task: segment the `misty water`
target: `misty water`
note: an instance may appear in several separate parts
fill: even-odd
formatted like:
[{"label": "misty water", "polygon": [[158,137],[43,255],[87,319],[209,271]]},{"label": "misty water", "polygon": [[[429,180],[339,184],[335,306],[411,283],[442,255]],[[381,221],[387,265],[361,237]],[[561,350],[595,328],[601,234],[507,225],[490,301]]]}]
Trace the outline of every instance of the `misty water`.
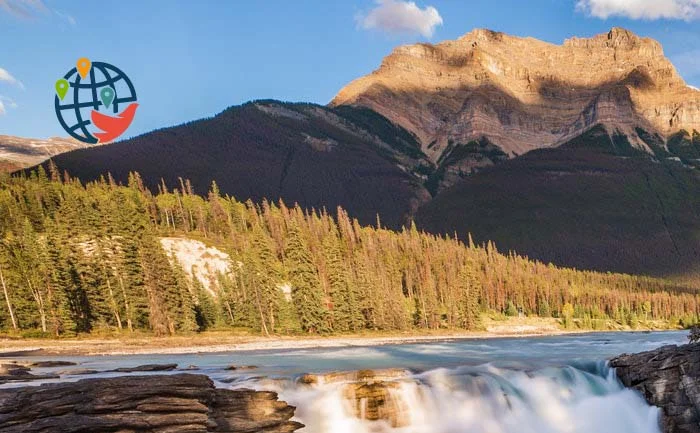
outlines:
[{"label": "misty water", "polygon": [[[658,433],[658,409],[649,406],[637,393],[622,387],[605,360],[620,354],[639,352],[670,344],[683,344],[686,340],[687,332],[655,332],[651,333],[600,333],[566,336],[442,341],[427,343],[365,347],[359,346],[336,348],[215,353],[205,354],[52,357],[30,357],[30,360],[65,360],[80,363],[76,368],[103,370],[153,363],[178,363],[181,368],[193,365],[200,369],[195,372],[209,375],[221,387],[278,391],[282,399],[297,407],[296,419],[308,426],[301,432],[316,433],[372,433],[376,432],[431,433]],[[362,420],[353,415],[353,405],[344,396],[344,383],[335,382],[304,385],[297,381],[302,374],[365,369],[389,369],[406,369],[406,373],[390,391],[390,398],[401,411],[402,425],[394,428],[388,422]],[[229,365],[258,367],[252,370],[231,371],[226,369]],[[64,367],[33,369],[37,374],[68,369]],[[88,376],[63,376],[60,381],[83,379]],[[108,377],[118,373],[102,373],[88,377]]]}]

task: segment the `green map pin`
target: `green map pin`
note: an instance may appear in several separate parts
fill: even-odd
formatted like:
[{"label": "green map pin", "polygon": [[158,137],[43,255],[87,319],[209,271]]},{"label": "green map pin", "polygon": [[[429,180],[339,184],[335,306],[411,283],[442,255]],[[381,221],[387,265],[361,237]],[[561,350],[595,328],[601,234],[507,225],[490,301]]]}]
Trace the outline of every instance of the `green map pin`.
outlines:
[{"label": "green map pin", "polygon": [[70,86],[69,82],[65,79],[60,79],[56,81],[55,86],[56,91],[60,99],[63,100],[68,91],[70,87]]},{"label": "green map pin", "polygon": [[109,108],[109,107],[114,99],[115,94],[114,90],[110,87],[104,87],[100,92],[100,96],[101,100],[105,107],[105,108]]}]

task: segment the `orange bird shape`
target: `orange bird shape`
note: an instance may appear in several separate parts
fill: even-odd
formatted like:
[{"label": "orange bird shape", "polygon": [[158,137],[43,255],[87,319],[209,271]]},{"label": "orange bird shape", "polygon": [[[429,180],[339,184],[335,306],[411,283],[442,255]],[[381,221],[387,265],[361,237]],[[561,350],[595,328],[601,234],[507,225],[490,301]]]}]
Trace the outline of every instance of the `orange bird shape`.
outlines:
[{"label": "orange bird shape", "polygon": [[100,143],[107,143],[117,138],[129,127],[133,120],[136,110],[139,105],[138,103],[133,103],[115,117],[103,114],[95,110],[91,111],[91,117],[93,124],[104,132],[94,133],[93,135],[98,138]]}]

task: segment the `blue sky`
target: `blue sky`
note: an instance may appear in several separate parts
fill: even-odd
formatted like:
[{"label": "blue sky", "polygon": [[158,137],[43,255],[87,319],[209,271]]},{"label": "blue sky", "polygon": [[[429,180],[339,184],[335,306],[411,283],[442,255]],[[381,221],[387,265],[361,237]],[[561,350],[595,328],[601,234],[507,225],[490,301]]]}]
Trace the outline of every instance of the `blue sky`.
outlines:
[{"label": "blue sky", "polygon": [[687,83],[700,88],[700,0],[418,0],[413,4],[399,0],[305,0],[155,1],[132,0],[112,1],[78,0],[0,0],[0,134],[34,137],[65,136],[56,119],[53,108],[54,81],[72,68],[79,56],[109,62],[127,72],[136,87],[141,106],[127,136],[213,115],[232,105],[259,98],[327,103],[344,84],[375,69],[394,46],[421,41],[435,42],[456,38],[478,26],[558,43],[573,35],[588,36],[619,26],[659,40]]}]

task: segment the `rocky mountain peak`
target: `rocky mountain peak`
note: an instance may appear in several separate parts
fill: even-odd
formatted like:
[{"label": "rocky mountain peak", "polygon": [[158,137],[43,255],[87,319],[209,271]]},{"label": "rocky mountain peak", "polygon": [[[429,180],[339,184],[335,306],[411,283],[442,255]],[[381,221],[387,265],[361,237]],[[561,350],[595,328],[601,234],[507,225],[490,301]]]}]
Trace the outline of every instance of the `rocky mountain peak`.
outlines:
[{"label": "rocky mountain peak", "polygon": [[71,138],[52,137],[47,139],[39,139],[0,135],[0,172],[5,171],[12,171],[40,163],[54,155],[69,151],[86,147],[86,144]]},{"label": "rocky mountain peak", "polygon": [[349,105],[371,108],[415,134],[427,155],[436,162],[458,146],[485,138],[512,157],[533,149],[559,145],[599,124],[603,124],[610,134],[624,134],[633,146],[652,152],[648,144],[638,136],[638,129],[663,138],[681,130],[700,130],[700,94],[686,84],[663,53],[662,47],[657,41],[639,36],[623,28],[613,28],[609,32],[588,38],[573,37],[558,45],[530,38],[517,37],[486,29],[476,29],[455,40],[432,44],[421,43],[396,48],[373,73],[352,82],[342,89],[331,102],[332,106]]},{"label": "rocky mountain peak", "polygon": [[596,49],[597,48],[608,48],[637,51],[646,56],[663,56],[663,50],[661,44],[650,38],[643,38],[624,28],[614,27],[606,34],[600,34],[590,38],[583,38],[573,37],[565,40],[563,45],[571,47]]}]

